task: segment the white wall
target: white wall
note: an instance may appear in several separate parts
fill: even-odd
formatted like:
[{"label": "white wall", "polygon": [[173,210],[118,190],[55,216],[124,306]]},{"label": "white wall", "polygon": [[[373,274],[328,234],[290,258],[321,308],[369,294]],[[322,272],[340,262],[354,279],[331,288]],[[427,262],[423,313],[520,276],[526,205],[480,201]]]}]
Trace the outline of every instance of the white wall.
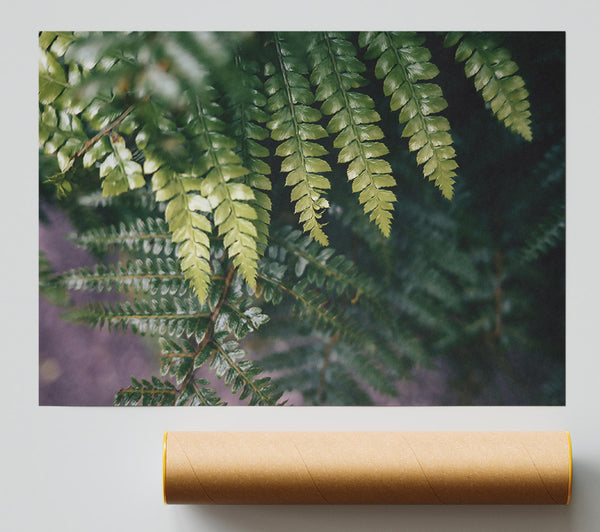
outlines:
[{"label": "white wall", "polygon": [[[600,426],[598,388],[600,370],[599,309],[598,205],[600,190],[597,159],[599,66],[596,27],[597,15],[590,1],[546,2],[499,1],[494,9],[483,1],[417,2],[403,8],[400,2],[335,2],[347,10],[341,19],[334,15],[330,2],[270,2],[282,15],[260,19],[262,2],[211,5],[200,1],[188,6],[178,0],[154,5],[108,1],[104,3],[52,2],[40,7],[24,0],[2,10],[0,82],[4,107],[0,112],[1,177],[0,182],[1,250],[0,270],[2,305],[0,347],[1,464],[0,469],[0,529],[10,531],[202,531],[399,531],[591,531],[600,530]],[[319,24],[346,29],[371,29],[407,27],[418,29],[531,29],[567,30],[568,99],[567,234],[567,407],[546,408],[430,408],[426,407],[316,408],[126,409],[37,407],[37,187],[36,32],[40,29],[131,29],[141,27],[164,29],[307,29]],[[190,507],[162,505],[161,451],[163,430],[571,430],[574,456],[573,498],[570,507],[456,507],[339,507]],[[328,10],[320,21],[307,16],[318,8]],[[17,199],[28,201],[28,209],[17,209]]]}]

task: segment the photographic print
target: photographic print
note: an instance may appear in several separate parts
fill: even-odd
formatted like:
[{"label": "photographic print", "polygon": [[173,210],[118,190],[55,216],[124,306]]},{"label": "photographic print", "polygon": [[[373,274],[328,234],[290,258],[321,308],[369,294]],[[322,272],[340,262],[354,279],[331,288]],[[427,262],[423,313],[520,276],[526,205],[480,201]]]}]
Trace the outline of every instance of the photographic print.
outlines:
[{"label": "photographic print", "polygon": [[48,405],[565,405],[565,32],[44,32],[39,33],[39,346],[39,404]]}]

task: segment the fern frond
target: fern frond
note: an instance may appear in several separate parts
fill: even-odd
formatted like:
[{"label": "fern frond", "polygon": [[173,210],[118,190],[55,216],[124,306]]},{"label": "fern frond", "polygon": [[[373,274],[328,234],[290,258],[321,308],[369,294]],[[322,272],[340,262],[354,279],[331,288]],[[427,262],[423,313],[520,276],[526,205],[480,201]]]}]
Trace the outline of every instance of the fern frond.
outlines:
[{"label": "fern frond", "polygon": [[101,327],[105,326],[110,330],[120,330],[124,331],[129,328],[135,333],[155,335],[162,335],[195,337],[201,339],[207,327],[210,314],[205,306],[201,306],[196,299],[177,299],[169,300],[162,298],[148,301],[142,300],[136,300],[132,303],[128,301],[111,304],[95,303],[71,310],[63,314],[64,318],[70,321],[86,323],[94,327]]},{"label": "fern frond", "polygon": [[89,139],[84,129],[84,127],[80,119],[64,110],[57,112],[52,106],[46,106],[40,117],[39,124],[40,142],[40,146],[46,154],[55,154],[61,172],[64,173],[72,167],[74,162],[74,156],[85,146]]},{"label": "fern frond", "polygon": [[310,340],[305,340],[299,345],[294,345],[294,342],[290,342],[291,345],[282,351],[275,351],[267,355],[260,358],[261,367],[265,370],[271,372],[280,372],[283,370],[291,371],[296,371],[306,367],[312,367],[316,366],[316,359],[319,358],[320,343],[311,338]]},{"label": "fern frond", "polygon": [[41,31],[39,37],[39,45],[42,50],[48,50],[53,53],[57,57],[63,57],[70,46],[76,38],[72,32],[58,31]]},{"label": "fern frond", "polygon": [[[318,330],[331,335],[338,334],[342,340],[355,349],[354,353],[351,358],[357,361],[361,359],[363,365],[372,365],[369,356],[386,361],[392,370],[399,369],[402,365],[399,353],[390,347],[384,339],[370,330],[361,327],[359,323],[343,315],[344,310],[336,306],[327,295],[309,288],[306,279],[291,286],[281,281],[266,268],[259,271],[259,278],[261,282],[261,294],[267,301],[286,296],[291,297],[294,303],[294,314],[296,318],[306,322],[312,327]],[[395,393],[392,386],[383,379],[375,379],[382,393]],[[373,367],[367,374],[374,375],[377,370]]]},{"label": "fern frond", "polygon": [[[266,104],[266,98],[262,92],[262,84],[258,76],[258,65],[237,56],[236,61],[242,75],[242,85],[246,92],[246,97],[237,101],[232,100],[231,105],[233,110],[232,133],[238,142],[235,152],[240,156],[242,163],[250,172],[243,178],[243,182],[252,189],[255,198],[249,202],[256,212],[256,219],[252,220],[257,232],[256,242],[265,246],[268,241],[269,228],[270,222],[271,201],[266,192],[271,190],[272,186],[268,177],[271,173],[271,168],[263,159],[269,156],[269,150],[260,142],[269,138],[269,131],[261,125],[268,121],[268,116],[263,109]],[[257,251],[262,254],[262,248],[258,247]]]},{"label": "fern frond", "polygon": [[534,228],[526,239],[525,244],[520,254],[520,258],[523,263],[527,263],[535,261],[538,257],[546,253],[560,242],[564,240],[565,234],[565,207],[564,204],[557,208],[553,208]]},{"label": "fern frond", "polygon": [[267,110],[271,115],[271,119],[267,124],[273,139],[280,143],[276,150],[276,155],[284,158],[281,165],[281,171],[287,173],[286,185],[292,187],[291,199],[295,206],[295,213],[299,214],[299,220],[303,225],[303,230],[323,246],[328,246],[328,239],[322,228],[321,218],[324,210],[330,206],[323,194],[331,188],[329,180],[320,174],[331,171],[329,164],[320,157],[327,155],[327,149],[314,141],[328,136],[326,130],[318,123],[321,118],[320,110],[312,107],[314,97],[307,77],[308,69],[302,58],[297,56],[281,35],[275,33],[273,45],[276,57],[276,66],[270,63],[266,67],[265,72],[268,78],[265,84],[265,90],[268,96]]},{"label": "fern frond", "polygon": [[[114,208],[116,210],[124,209],[123,200],[126,197],[127,206],[131,206],[136,212],[163,214],[165,209],[165,204],[154,202],[154,195],[148,186],[143,189],[138,189],[138,193],[124,196],[104,196],[102,191],[95,191],[88,194],[84,194],[76,198],[77,204],[83,207],[94,209]],[[169,231],[166,225],[164,230]]]},{"label": "fern frond", "polygon": [[[292,391],[301,391],[305,401],[310,404],[371,404],[372,401],[365,390],[365,386],[389,396],[397,396],[394,384],[395,377],[378,368],[374,360],[358,353],[356,349],[339,341],[337,336],[325,337],[319,342],[312,341],[295,347],[291,347],[282,352],[274,352],[260,360],[261,366],[270,371],[277,371],[277,376],[273,379],[281,389]],[[361,398],[361,402],[348,402],[348,395]],[[349,375],[355,376],[350,380]],[[353,389],[346,389],[349,385]]]},{"label": "fern frond", "polygon": [[174,405],[177,397],[177,389],[168,381],[162,381],[156,377],[152,377],[150,381],[142,378],[141,382],[132,377],[131,380],[131,385],[118,391],[114,400],[114,406],[133,406],[137,405],[148,406],[163,406]]},{"label": "fern frond", "polygon": [[194,362],[197,354],[189,342],[183,340],[179,343],[166,337],[158,338],[161,351],[160,372],[162,376],[170,375],[174,377],[178,386],[185,380],[188,375],[194,369]]},{"label": "fern frond", "polygon": [[[342,354],[340,357],[344,364],[344,367],[351,373],[374,390],[389,397],[395,397],[399,395],[395,385],[396,378],[403,376],[403,372],[398,371],[398,361],[402,359],[396,355],[396,359],[390,367],[386,367],[389,357],[384,351],[376,351],[372,354],[366,354],[357,352],[350,346],[339,346]],[[383,355],[380,360],[380,353]]]},{"label": "fern frond", "polygon": [[477,91],[481,92],[484,102],[489,105],[494,115],[510,130],[528,141],[532,141],[531,123],[528,98],[529,94],[522,77],[516,74],[518,66],[511,58],[511,54],[508,49],[500,47],[501,38],[498,34],[482,33],[467,33],[463,34],[451,34],[445,39],[444,46],[453,46],[459,43],[455,53],[455,59],[459,62],[465,62],[465,73],[468,79],[474,76],[474,84]]},{"label": "fern frond", "polygon": [[142,166],[138,163],[132,160],[132,152],[126,147],[124,139],[119,134],[114,134],[109,137],[108,143],[110,147],[110,151],[100,165],[99,173],[102,180],[102,187],[103,195],[108,196],[118,195],[128,190],[139,188],[145,185],[145,181],[142,170]]},{"label": "fern frond", "polygon": [[[270,271],[265,269],[259,272],[258,276],[262,283],[262,287],[261,295],[267,301],[280,300],[282,295],[291,296],[295,304],[295,313],[298,318],[304,319],[308,319],[314,327],[325,332],[336,332],[341,329],[348,335],[353,336],[352,329],[344,325],[340,318],[328,309],[328,298],[319,292],[309,289],[306,282],[300,282],[293,286],[289,286],[272,275]],[[280,296],[277,300],[274,297],[274,292]]]},{"label": "fern frond", "polygon": [[197,99],[186,127],[186,133],[195,139],[195,147],[200,154],[194,165],[194,175],[205,177],[200,184],[200,191],[214,213],[214,224],[218,229],[228,255],[249,285],[255,288],[258,256],[257,249],[257,230],[253,222],[258,216],[251,202],[257,200],[253,190],[241,179],[250,173],[242,164],[241,160],[233,151],[237,142],[224,134],[227,125],[220,117],[223,113],[221,106],[214,102],[203,104]]},{"label": "fern frond", "polygon": [[227,403],[217,396],[215,391],[209,387],[209,382],[205,379],[194,379],[178,393],[175,405],[180,406],[186,405],[193,406],[225,406]]},{"label": "fern frond", "polygon": [[127,224],[121,223],[117,226],[94,228],[79,234],[71,234],[67,237],[78,246],[96,254],[100,254],[115,248],[133,251],[143,251],[144,253],[157,255],[163,253],[170,255],[174,248],[169,232],[168,226],[164,220],[159,218],[151,218],[143,219],[139,218],[135,223]]},{"label": "fern frond", "polygon": [[324,115],[333,115],[326,128],[329,133],[337,134],[333,146],[341,150],[338,156],[338,163],[349,163],[347,171],[348,178],[352,183],[352,191],[359,195],[359,202],[384,235],[389,236],[392,217],[393,204],[396,200],[394,193],[388,189],[396,185],[389,163],[380,158],[390,152],[381,140],[384,135],[380,128],[375,123],[382,119],[374,109],[375,105],[371,97],[353,90],[369,83],[360,73],[365,71],[366,67],[357,59],[355,47],[340,35],[324,32],[313,44],[310,51],[310,57],[312,65],[311,82],[317,86],[316,100],[322,101],[321,110]]},{"label": "fern frond", "polygon": [[360,34],[359,41],[362,47],[367,47],[366,58],[377,59],[375,70],[376,77],[384,80],[383,88],[385,96],[391,96],[390,107],[392,111],[399,110],[399,122],[406,125],[402,133],[402,137],[409,137],[409,151],[417,151],[416,160],[419,165],[423,164],[423,174],[438,187],[447,199],[452,198],[457,165],[451,136],[449,132],[450,125],[447,119],[436,114],[447,108],[447,101],[443,98],[441,89],[438,84],[422,82],[435,78],[439,72],[438,68],[430,62],[431,54],[423,45],[425,38],[414,33],[374,32]]},{"label": "fern frond", "polygon": [[223,379],[226,385],[230,386],[233,393],[239,396],[242,401],[249,397],[249,405],[276,405],[281,396],[280,392],[269,377],[257,377],[262,373],[262,369],[249,359],[245,358],[246,354],[237,341],[228,340],[229,332],[215,334],[215,339],[211,343],[214,348],[213,355],[209,365],[215,372],[218,377]]},{"label": "fern frond", "polygon": [[318,397],[316,404],[337,405],[342,406],[359,405],[370,406],[374,404],[373,400],[367,391],[363,389],[356,378],[358,374],[347,370],[343,364],[338,363],[330,364],[326,381],[326,394],[325,401],[318,401]]},{"label": "fern frond", "polygon": [[381,296],[380,291],[370,279],[360,273],[352,262],[342,255],[336,253],[334,249],[330,247],[324,249],[317,245],[310,239],[294,228],[286,226],[275,231],[271,238],[273,249],[270,256],[277,256],[281,248],[290,254],[286,262],[292,267],[297,278],[305,278],[312,284],[319,288],[325,287],[339,295],[345,292],[354,304],[364,295],[368,298],[376,299]]},{"label": "fern frond", "polygon": [[172,241],[178,244],[176,250],[184,275],[190,282],[200,302],[205,300],[210,282],[211,271],[210,266],[210,244],[209,235],[212,229],[212,225],[208,218],[202,213],[209,213],[212,209],[207,199],[198,193],[200,180],[190,175],[179,174],[167,165],[152,158],[147,158],[144,167],[145,173],[153,173],[152,180],[152,187],[155,192],[157,201],[166,202],[165,219],[169,224],[169,231]]},{"label": "fern frond", "polygon": [[49,31],[45,35],[41,34],[39,42],[40,46],[39,57],[39,99],[40,103],[47,105],[53,104],[62,93],[69,91],[69,84],[67,78],[67,74],[62,64],[59,62],[54,50],[48,49]]},{"label": "fern frond", "polygon": [[176,261],[170,258],[164,259],[154,257],[143,260],[128,261],[125,265],[121,264],[105,266],[97,264],[93,269],[87,268],[81,268],[62,273],[55,281],[55,284],[59,284],[70,290],[103,291],[108,292],[112,290],[119,292],[135,291],[148,293],[152,295],[171,295],[184,296],[187,292],[189,287]]}]

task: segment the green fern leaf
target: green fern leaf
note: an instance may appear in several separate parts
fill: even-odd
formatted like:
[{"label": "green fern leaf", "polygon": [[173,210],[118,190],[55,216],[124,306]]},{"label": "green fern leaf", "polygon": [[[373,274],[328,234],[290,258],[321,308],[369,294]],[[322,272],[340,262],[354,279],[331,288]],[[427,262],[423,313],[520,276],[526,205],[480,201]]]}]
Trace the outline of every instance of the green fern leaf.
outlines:
[{"label": "green fern leaf", "polygon": [[447,107],[447,101],[443,98],[441,88],[436,84],[422,82],[435,78],[439,72],[438,68],[429,61],[431,54],[428,49],[422,46],[425,38],[414,33],[394,33],[390,32],[376,33],[369,32],[360,35],[360,45],[367,48],[366,57],[372,59],[376,58],[375,75],[380,79],[384,79],[384,92],[386,96],[391,96],[390,107],[392,111],[399,110],[399,122],[406,125],[402,133],[402,137],[409,137],[409,150],[417,152],[416,156],[417,164],[423,165],[423,174],[440,189],[444,197],[451,199],[453,195],[453,187],[457,164],[454,160],[456,154],[452,145],[452,138],[449,132],[450,126],[446,118],[436,115]]},{"label": "green fern leaf", "polygon": [[[302,281],[291,287],[270,275],[267,271],[259,272],[259,278],[270,288],[292,298],[294,302],[294,313],[296,318],[305,321],[315,328],[328,334],[339,334],[343,340],[359,350],[373,354],[377,353],[377,357],[384,357],[386,361],[394,362],[391,367],[397,366],[397,353],[393,353],[380,339],[376,338],[368,331],[352,321],[345,318],[330,308],[330,299],[321,293],[308,288],[307,283]],[[380,380],[382,393],[395,393],[390,384]],[[368,363],[368,358],[364,358],[365,364]]]},{"label": "green fern leaf", "polygon": [[[258,76],[258,65],[237,56],[236,61],[242,75],[241,81],[246,93],[246,99],[232,100],[231,105],[233,112],[231,128],[233,136],[238,141],[236,152],[243,164],[250,172],[242,178],[243,183],[252,189],[255,199],[249,201],[256,213],[256,219],[251,220],[257,231],[256,242],[265,246],[268,241],[271,205],[271,201],[266,192],[271,190],[272,186],[268,177],[271,173],[271,168],[263,159],[269,156],[269,151],[261,142],[269,138],[269,131],[261,125],[269,119],[263,108],[266,104],[266,98],[262,92],[262,84]],[[258,247],[257,251],[262,254],[262,248]]]},{"label": "green fern leaf", "polygon": [[227,404],[217,396],[215,391],[209,387],[209,382],[204,379],[195,379],[181,390],[178,394],[175,405],[180,406],[186,405],[193,406],[224,406]]},{"label": "green fern leaf", "polygon": [[511,58],[511,54],[506,48],[500,47],[501,38],[498,34],[475,33],[466,33],[460,40],[460,35],[447,38],[445,42],[445,46],[453,46],[459,42],[455,55],[456,61],[465,62],[465,73],[468,78],[474,77],[474,85],[499,121],[503,122],[508,129],[524,138],[527,142],[532,140],[529,95],[522,77],[514,74],[518,71],[518,66]]},{"label": "green fern leaf", "polygon": [[271,137],[280,143],[275,154],[284,158],[280,171],[287,173],[286,185],[292,187],[291,198],[304,230],[323,246],[328,246],[328,239],[322,228],[321,218],[324,210],[330,206],[323,193],[331,187],[329,180],[320,174],[331,171],[329,164],[320,157],[328,153],[326,149],[314,141],[328,136],[326,130],[318,123],[321,117],[320,111],[312,107],[314,97],[310,89],[310,83],[306,78],[307,68],[302,58],[297,56],[281,35],[275,34],[273,44],[275,51],[277,66],[268,63],[265,72],[269,77],[264,87],[268,96],[267,109],[271,116],[267,126],[271,131]]},{"label": "green fern leaf", "polygon": [[187,293],[189,286],[185,280],[177,262],[169,257],[165,260],[159,258],[148,258],[144,261],[140,260],[129,261],[124,265],[120,264],[107,266],[97,264],[93,269],[85,268],[80,268],[63,273],[55,282],[70,290],[105,291],[132,291],[143,292],[153,295],[172,295],[183,296]]},{"label": "green fern leaf", "polygon": [[258,258],[257,245],[257,230],[253,222],[258,216],[252,204],[256,199],[255,192],[241,179],[249,174],[249,170],[243,167],[241,159],[233,152],[237,142],[224,134],[227,125],[219,118],[223,112],[222,108],[216,103],[203,104],[197,100],[194,111],[186,127],[186,133],[195,139],[195,147],[200,154],[194,166],[194,175],[205,177],[200,184],[200,191],[214,213],[214,223],[223,238],[223,242],[229,256],[248,284],[254,289],[256,282],[256,271]]},{"label": "green fern leaf", "polygon": [[159,338],[161,353],[160,371],[162,377],[169,375],[175,377],[178,387],[194,369],[194,364],[196,357],[196,353],[189,342],[183,340],[179,343],[166,337]]},{"label": "green fern leaf", "polygon": [[64,173],[72,167],[74,163],[74,157],[85,146],[89,139],[84,130],[84,127],[80,119],[64,110],[58,112],[51,106],[46,106],[40,117],[39,124],[40,142],[40,146],[46,154],[51,154],[55,155],[61,172]]},{"label": "green fern leaf", "polygon": [[229,335],[228,331],[215,334],[215,339],[212,343],[214,350],[210,365],[218,377],[223,379],[226,385],[230,386],[233,393],[238,394],[241,400],[249,398],[249,405],[276,405],[281,395],[269,377],[257,377],[262,373],[262,369],[245,357],[246,355],[237,342],[231,340],[225,341]]},{"label": "green fern leaf", "polygon": [[388,189],[396,185],[389,164],[380,158],[390,152],[381,140],[384,134],[379,127],[373,124],[381,120],[379,115],[374,109],[375,103],[368,95],[357,92],[352,89],[367,85],[367,80],[359,74],[366,69],[362,62],[357,59],[354,46],[338,34],[324,33],[313,44],[310,51],[310,57],[313,69],[311,76],[312,83],[317,86],[316,99],[323,102],[320,110],[326,115],[333,115],[326,128],[328,133],[337,134],[333,146],[341,150],[338,156],[338,163],[350,163],[347,172],[354,193],[359,194],[359,203],[385,236],[389,236],[392,217],[393,204],[396,200],[394,193]]},{"label": "green fern leaf", "polygon": [[94,228],[79,234],[71,234],[67,237],[78,246],[98,255],[116,248],[131,251],[139,251],[149,254],[158,255],[162,253],[169,256],[174,248],[169,232],[169,227],[163,219],[157,218],[150,218],[146,219],[139,219],[130,224],[121,223],[117,226]]},{"label": "green fern leaf", "polygon": [[528,263],[533,261],[553,248],[560,242],[564,241],[565,233],[565,206],[562,205],[557,208],[553,208],[534,228],[526,239],[525,244],[521,252],[520,258],[523,263]]},{"label": "green fern leaf", "polygon": [[175,170],[153,158],[147,156],[144,166],[145,173],[151,173],[153,169],[152,185],[157,201],[168,202],[165,212],[165,219],[168,223],[172,241],[177,243],[177,253],[185,276],[191,283],[200,301],[205,301],[210,281],[211,272],[210,265],[210,243],[209,236],[212,226],[208,218],[200,212],[209,213],[212,209],[207,199],[198,193],[199,180],[191,175],[178,174]]},{"label": "green fern leaf", "polygon": [[141,382],[132,377],[130,386],[122,389],[117,392],[114,401],[114,406],[133,406],[137,405],[148,406],[167,406],[174,405],[177,395],[177,390],[170,382],[161,380],[153,376],[150,381],[142,379]]},{"label": "green fern leaf", "polygon": [[120,135],[112,134],[109,140],[111,150],[101,164],[99,170],[102,181],[102,185],[103,195],[108,196],[118,195],[128,190],[139,188],[145,185],[145,180],[143,176],[142,167],[140,164],[132,160],[132,152],[126,147],[124,139]]},{"label": "green fern leaf", "polygon": [[39,60],[39,99],[40,103],[48,105],[53,103],[64,91],[70,89],[67,80],[67,76],[63,67],[52,52],[42,49],[41,48]]},{"label": "green fern leaf", "polygon": [[39,34],[39,45],[41,49],[50,51],[57,57],[63,57],[66,52],[75,39],[75,37],[72,32],[66,32],[62,31],[58,32],[44,31]]},{"label": "green fern leaf", "polygon": [[335,363],[328,368],[328,373],[326,383],[326,393],[324,400],[320,400],[315,404],[347,406],[354,405],[359,405],[370,406],[374,404],[372,399],[368,392],[361,387],[357,378],[357,374],[347,370],[343,364]]},{"label": "green fern leaf", "polygon": [[135,333],[155,335],[163,335],[195,337],[200,340],[203,336],[208,324],[210,315],[206,306],[199,305],[197,299],[178,299],[171,300],[163,299],[141,300],[136,300],[132,303],[128,301],[111,304],[95,303],[71,310],[62,315],[69,321],[86,323],[91,326],[102,327],[106,325],[109,330],[120,330],[124,331],[129,328]]},{"label": "green fern leaf", "polygon": [[294,228],[286,226],[275,231],[271,237],[272,245],[271,256],[278,256],[283,251],[290,254],[287,263],[292,267],[297,278],[305,278],[319,289],[326,288],[332,291],[338,296],[344,293],[356,304],[362,296],[376,300],[382,297],[382,293],[369,278],[359,273],[355,265],[342,255],[336,253],[334,249],[330,247],[324,249],[317,245],[310,239]]}]

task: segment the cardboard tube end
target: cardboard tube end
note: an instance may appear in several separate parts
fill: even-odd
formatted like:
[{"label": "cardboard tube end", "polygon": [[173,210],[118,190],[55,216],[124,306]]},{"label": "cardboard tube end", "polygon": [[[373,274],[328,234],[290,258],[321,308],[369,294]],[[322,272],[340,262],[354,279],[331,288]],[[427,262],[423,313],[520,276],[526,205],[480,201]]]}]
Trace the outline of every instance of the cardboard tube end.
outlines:
[{"label": "cardboard tube end", "polygon": [[167,441],[167,436],[169,432],[165,431],[163,437],[163,442],[162,465],[162,470],[163,492],[163,501],[165,505],[167,505],[166,486],[166,463]]},{"label": "cardboard tube end", "polygon": [[569,470],[568,491],[568,495],[566,504],[569,505],[571,501],[572,483],[573,468],[572,451],[572,445],[571,436],[569,431],[567,431],[568,444],[569,450]]}]

